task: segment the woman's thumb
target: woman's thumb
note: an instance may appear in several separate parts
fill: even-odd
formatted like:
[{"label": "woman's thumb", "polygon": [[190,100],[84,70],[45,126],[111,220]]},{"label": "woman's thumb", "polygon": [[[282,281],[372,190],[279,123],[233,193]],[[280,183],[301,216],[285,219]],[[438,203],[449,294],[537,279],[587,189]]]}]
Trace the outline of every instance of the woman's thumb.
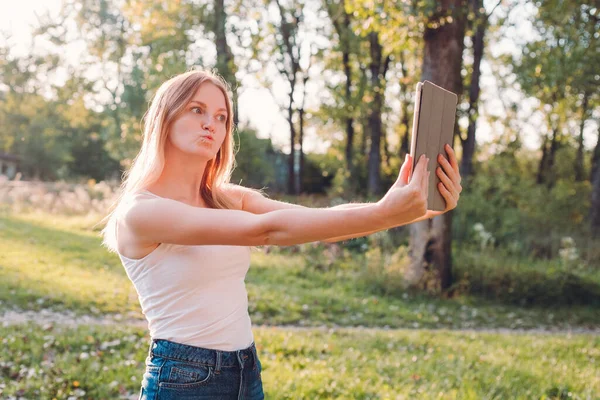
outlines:
[{"label": "woman's thumb", "polygon": [[411,163],[408,161],[410,161],[410,157],[407,153],[405,159],[405,160],[402,166],[401,167],[399,177],[398,179],[403,186],[408,184],[408,179],[410,175]]}]

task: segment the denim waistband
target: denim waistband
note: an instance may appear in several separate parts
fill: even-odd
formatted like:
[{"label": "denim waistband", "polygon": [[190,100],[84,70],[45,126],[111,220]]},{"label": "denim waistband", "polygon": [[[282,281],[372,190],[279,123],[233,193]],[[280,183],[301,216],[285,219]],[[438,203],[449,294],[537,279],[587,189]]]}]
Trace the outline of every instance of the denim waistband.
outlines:
[{"label": "denim waistband", "polygon": [[252,363],[256,367],[256,349],[254,341],[248,348],[234,351],[226,351],[199,347],[178,343],[163,339],[151,339],[149,355],[154,355],[159,357],[213,366],[218,371],[223,367],[242,367],[246,360]]}]

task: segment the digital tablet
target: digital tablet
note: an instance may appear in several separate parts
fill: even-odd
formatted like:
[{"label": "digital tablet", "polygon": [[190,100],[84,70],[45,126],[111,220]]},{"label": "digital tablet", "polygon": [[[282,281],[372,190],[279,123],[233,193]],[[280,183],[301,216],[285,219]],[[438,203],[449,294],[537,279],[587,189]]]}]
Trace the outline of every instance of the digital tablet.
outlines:
[{"label": "digital tablet", "polygon": [[425,81],[417,84],[411,141],[410,154],[413,160],[412,170],[413,172],[419,158],[423,153],[430,159],[428,169],[431,173],[429,178],[428,197],[428,210],[443,211],[446,207],[445,201],[437,186],[441,181],[435,172],[438,165],[443,169],[436,158],[440,153],[447,158],[448,156],[444,148],[445,144],[453,146],[453,136],[457,103],[457,95],[436,85],[429,81]]}]

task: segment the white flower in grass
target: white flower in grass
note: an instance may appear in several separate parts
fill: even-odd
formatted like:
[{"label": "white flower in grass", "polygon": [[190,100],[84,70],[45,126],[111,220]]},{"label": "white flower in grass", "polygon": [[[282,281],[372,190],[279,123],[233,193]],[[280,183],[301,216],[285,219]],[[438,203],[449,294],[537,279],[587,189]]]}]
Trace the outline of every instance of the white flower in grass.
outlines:
[{"label": "white flower in grass", "polygon": [[495,243],[495,239],[491,233],[486,231],[484,226],[483,225],[483,224],[478,222],[473,225],[473,228],[477,234],[477,238],[479,239],[481,248],[483,249],[489,245],[493,245]]},{"label": "white flower in grass", "polygon": [[103,350],[108,349],[106,348],[117,346],[121,344],[121,342],[119,339],[115,339],[117,340],[107,342],[103,342],[100,347]]},{"label": "white flower in grass", "polygon": [[566,237],[561,238],[561,249],[559,249],[559,255],[561,259],[565,262],[574,261],[579,259],[579,253],[573,238],[569,236],[564,236]]}]

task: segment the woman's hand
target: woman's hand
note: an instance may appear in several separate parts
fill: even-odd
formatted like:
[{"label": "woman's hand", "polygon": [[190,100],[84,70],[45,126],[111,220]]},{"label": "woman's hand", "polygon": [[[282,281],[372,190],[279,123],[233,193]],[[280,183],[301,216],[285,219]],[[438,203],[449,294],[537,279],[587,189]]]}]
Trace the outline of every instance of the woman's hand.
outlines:
[{"label": "woman's hand", "polygon": [[444,198],[446,203],[446,207],[444,211],[427,210],[424,219],[428,219],[445,213],[455,208],[456,208],[462,189],[461,183],[462,179],[460,175],[458,164],[454,151],[450,146],[446,144],[445,149],[449,156],[447,160],[442,154],[438,154],[438,161],[444,169],[437,167],[436,172],[441,181],[438,185],[438,189]]},{"label": "woman's hand", "polygon": [[446,207],[444,211],[431,211],[439,215],[456,208],[462,189],[461,183],[462,179],[460,175],[458,163],[453,149],[446,143],[445,149],[449,156],[447,160],[442,154],[438,154],[438,161],[444,169],[437,167],[436,172],[441,181],[438,185],[438,189],[444,198],[446,203]]},{"label": "woman's hand", "polygon": [[428,160],[424,155],[419,159],[411,179],[410,183],[408,183],[412,163],[410,155],[407,155],[401,169],[397,180],[384,196],[378,203],[382,211],[383,217],[387,219],[393,226],[404,224],[422,216],[426,214],[427,210],[428,182],[430,172],[427,170]]}]

